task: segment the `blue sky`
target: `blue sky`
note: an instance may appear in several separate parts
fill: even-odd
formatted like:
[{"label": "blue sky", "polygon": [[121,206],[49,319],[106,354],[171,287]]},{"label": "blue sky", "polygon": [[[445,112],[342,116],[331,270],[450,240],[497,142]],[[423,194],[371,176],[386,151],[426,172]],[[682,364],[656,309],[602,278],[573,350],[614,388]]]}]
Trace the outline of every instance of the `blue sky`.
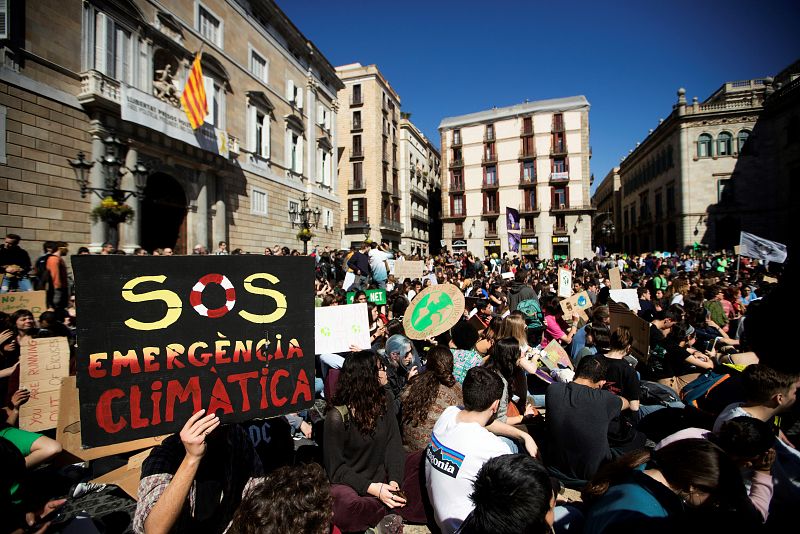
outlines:
[{"label": "blue sky", "polygon": [[589,99],[592,154],[591,167],[597,184],[614,165],[672,110],[678,87],[686,87],[689,102],[694,95],[703,100],[724,82],[773,75],[800,57],[800,2],[764,0],[686,1],[589,1],[555,2],[511,0],[406,0],[276,0],[280,6],[301,31],[312,40],[334,66],[354,62],[376,64],[401,97],[403,111],[412,112],[411,120],[439,146],[438,125],[442,118],[533,100],[584,94]]}]

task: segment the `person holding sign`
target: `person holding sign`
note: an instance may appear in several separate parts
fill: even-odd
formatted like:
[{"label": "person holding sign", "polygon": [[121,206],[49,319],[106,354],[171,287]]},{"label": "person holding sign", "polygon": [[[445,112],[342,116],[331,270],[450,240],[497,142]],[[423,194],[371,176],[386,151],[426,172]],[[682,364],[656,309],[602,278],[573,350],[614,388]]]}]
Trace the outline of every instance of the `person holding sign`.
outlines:
[{"label": "person holding sign", "polygon": [[391,510],[405,506],[406,500],[398,482],[403,480],[405,459],[399,427],[394,408],[394,396],[383,386],[386,382],[386,370],[383,363],[370,351],[361,351],[352,354],[345,359],[335,393],[325,419],[324,430],[324,464],[332,485],[334,524],[344,532],[363,531],[374,526]]},{"label": "person holding sign", "polygon": [[220,426],[220,419],[214,414],[200,410],[190,417],[180,432],[169,436],[159,446],[154,448],[143,464],[138,491],[138,502],[133,526],[136,533],[199,532],[224,532],[230,522],[246,491],[263,473],[262,465],[249,437],[239,425]]},{"label": "person holding sign", "polygon": [[546,295],[541,301],[544,314],[545,330],[542,336],[541,347],[545,347],[553,340],[557,340],[564,346],[570,344],[578,329],[578,322],[579,318],[577,314],[573,315],[569,317],[565,317],[556,295]]}]

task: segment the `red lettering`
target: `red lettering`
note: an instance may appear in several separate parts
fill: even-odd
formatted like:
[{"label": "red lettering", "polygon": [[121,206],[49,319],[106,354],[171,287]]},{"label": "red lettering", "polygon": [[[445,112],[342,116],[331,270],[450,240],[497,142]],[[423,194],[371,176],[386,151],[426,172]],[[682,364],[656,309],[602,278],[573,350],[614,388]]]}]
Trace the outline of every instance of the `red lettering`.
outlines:
[{"label": "red lettering", "polygon": [[272,378],[270,384],[271,396],[272,404],[277,407],[283,406],[288,401],[288,397],[278,397],[277,391],[278,381],[282,378],[289,377],[289,372],[284,369],[278,369],[273,373]]},{"label": "red lettering", "polygon": [[295,357],[299,358],[303,358],[303,352],[298,343],[296,339],[292,339],[290,342],[288,351],[287,356],[287,360]]},{"label": "red lettering", "polygon": [[161,390],[162,386],[161,381],[155,381],[151,386],[152,393],[151,398],[153,406],[152,419],[152,425],[157,425],[161,423],[160,410],[160,403],[162,396]]},{"label": "red lettering", "polygon": [[194,343],[189,347],[188,352],[188,359],[189,363],[193,365],[198,367],[202,367],[206,365],[209,361],[211,357],[211,353],[204,353],[196,354],[197,350],[201,348],[208,348],[208,344],[204,342],[200,341]]},{"label": "red lettering", "polygon": [[91,378],[102,378],[106,376],[106,370],[102,369],[101,360],[105,360],[107,357],[107,353],[96,353],[89,356],[89,363],[88,368],[89,374]]},{"label": "red lettering", "polygon": [[111,376],[119,376],[123,367],[128,368],[132,374],[137,374],[141,372],[141,370],[136,352],[134,350],[130,350],[124,355],[119,351],[114,351],[113,355]]},{"label": "red lettering", "polygon": [[138,385],[132,385],[130,393],[131,425],[132,428],[143,428],[149,425],[149,420],[141,417],[141,393]]},{"label": "red lettering", "polygon": [[184,389],[178,380],[170,380],[167,385],[166,396],[166,406],[165,421],[170,422],[174,421],[174,406],[176,400],[181,403],[186,402],[191,395],[193,404],[193,408],[191,413],[195,413],[201,409],[201,392],[200,388],[199,377],[195,376],[189,379]]},{"label": "red lettering", "polygon": [[112,401],[117,398],[123,398],[124,394],[121,389],[115,388],[106,391],[101,394],[96,406],[96,419],[99,426],[108,433],[116,433],[126,427],[127,423],[124,417],[120,417],[118,421],[113,421],[112,406]]},{"label": "red lettering", "polygon": [[252,340],[247,340],[246,342],[238,341],[238,339],[235,343],[233,355],[233,362],[238,364],[240,360],[244,362],[250,362],[252,357]]},{"label": "red lettering", "polygon": [[180,369],[185,368],[185,366],[181,361],[176,358],[183,355],[185,350],[183,346],[179,344],[175,343],[166,346],[167,354],[167,369],[172,370],[173,368]]},{"label": "red lettering", "polygon": [[211,398],[207,413],[215,413],[218,409],[222,409],[225,414],[233,413],[233,407],[222,380],[218,378],[212,390]]},{"label": "red lettering", "polygon": [[157,347],[145,347],[143,350],[143,356],[144,366],[145,372],[157,372],[160,368],[160,364],[154,361],[156,356],[160,353],[160,349]]},{"label": "red lettering", "polygon": [[268,408],[267,395],[267,381],[269,370],[268,368],[262,368],[261,372],[262,376],[260,377],[259,382],[261,389],[261,398],[260,407],[262,410]]},{"label": "red lettering", "polygon": [[242,373],[230,375],[227,379],[228,383],[238,382],[242,393],[242,411],[246,412],[250,410],[250,405],[247,387],[247,379],[254,379],[258,378],[258,372],[256,371],[246,373]]},{"label": "red lettering", "polygon": [[311,401],[312,397],[310,384],[304,369],[301,369],[298,376],[293,396],[292,397],[291,404],[296,404],[299,397],[302,393],[306,401]]}]

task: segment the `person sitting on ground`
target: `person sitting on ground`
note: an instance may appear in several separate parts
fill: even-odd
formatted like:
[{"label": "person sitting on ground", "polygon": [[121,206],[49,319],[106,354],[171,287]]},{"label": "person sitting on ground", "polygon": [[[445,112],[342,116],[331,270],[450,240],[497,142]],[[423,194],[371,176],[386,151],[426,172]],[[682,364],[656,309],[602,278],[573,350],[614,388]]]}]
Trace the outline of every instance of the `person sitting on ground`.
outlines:
[{"label": "person sitting on ground", "polygon": [[594,476],[601,464],[613,458],[608,438],[610,423],[630,406],[628,400],[603,389],[606,382],[607,366],[600,356],[590,356],[582,359],[576,370],[574,380],[568,383],[556,382],[548,386],[546,395],[547,433],[548,438],[545,462],[552,474],[563,480],[568,487],[579,487]]},{"label": "person sitting on ground", "polygon": [[463,384],[464,408],[450,407],[443,412],[434,426],[430,442],[426,450],[425,473],[427,491],[432,504],[436,523],[444,534],[451,534],[457,531],[463,521],[472,510],[473,505],[469,498],[473,484],[481,467],[491,458],[513,452],[508,444],[485,428],[496,415],[504,387],[500,377],[495,373],[480,366],[468,370]]},{"label": "person sitting on ground", "polygon": [[761,523],[760,516],[748,499],[738,468],[722,449],[705,439],[683,439],[655,451],[644,450],[628,454],[603,467],[581,493],[588,508],[584,530],[586,534],[604,533],[675,532],[757,532]]},{"label": "person sitting on ground", "polygon": [[415,378],[411,380],[401,396],[401,427],[404,449],[408,452],[422,450],[428,445],[433,427],[441,414],[446,408],[463,404],[462,386],[453,377],[453,354],[447,347],[436,346],[429,349],[425,370]]},{"label": "person sitting on ground", "polygon": [[520,424],[525,415],[534,415],[533,404],[528,402],[527,382],[525,372],[536,373],[536,363],[521,355],[518,340],[512,337],[505,337],[500,339],[494,344],[491,354],[483,366],[497,373],[503,382],[504,388],[497,414],[497,420],[512,425]]},{"label": "person sitting on ground", "polygon": [[579,317],[576,315],[568,317],[564,315],[557,296],[551,294],[541,298],[541,306],[544,316],[545,329],[542,336],[541,347],[545,347],[553,340],[557,340],[564,346],[570,345],[578,329],[578,325]]},{"label": "person sitting on ground", "polygon": [[752,417],[740,416],[723,423],[718,435],[706,429],[692,427],[684,429],[664,438],[655,446],[656,451],[676,441],[684,439],[708,439],[724,450],[740,469],[749,489],[749,496],[752,503],[766,521],[768,517],[770,504],[773,493],[773,482],[771,470],[776,457],[774,446],[775,437],[771,425]]},{"label": "person sitting on ground", "polygon": [[549,534],[553,533],[555,498],[548,471],[536,460],[524,454],[514,454],[495,457],[487,461],[481,468],[476,477],[470,499],[475,507],[462,524],[460,534]]},{"label": "person sitting on ground", "polygon": [[234,516],[228,534],[256,534],[285,533],[330,534],[333,514],[330,486],[324,471],[319,464],[311,463],[295,467],[283,466],[267,475],[262,481],[256,484],[247,492]]},{"label": "person sitting on ground", "polygon": [[405,458],[398,423],[394,411],[394,395],[382,385],[379,375],[385,380],[386,366],[370,351],[360,351],[352,354],[345,359],[334,396],[325,418],[323,455],[325,468],[332,485],[334,524],[344,532],[363,531],[375,525],[392,509],[403,507],[407,500],[399,493],[399,481],[403,481]]},{"label": "person sitting on ground", "polygon": [[656,381],[671,388],[678,394],[683,388],[697,378],[704,372],[714,368],[715,363],[711,357],[693,346],[696,340],[695,329],[685,322],[674,325],[666,339],[664,346],[666,350],[666,367],[669,371],[666,376]]},{"label": "person sitting on ground", "polygon": [[238,425],[220,426],[220,419],[214,414],[200,410],[187,420],[181,431],[168,437],[153,449],[142,465],[138,494],[138,501],[132,529],[137,533],[200,532],[221,533],[225,531],[249,486],[256,483],[263,474],[262,464],[247,433]]},{"label": "person sitting on ground", "polygon": [[459,383],[463,383],[467,372],[472,368],[481,364],[484,361],[481,355],[475,348],[476,344],[479,339],[479,334],[475,328],[466,321],[461,320],[451,328],[451,337],[450,346],[453,352],[454,364],[454,369],[453,373],[456,379]]}]

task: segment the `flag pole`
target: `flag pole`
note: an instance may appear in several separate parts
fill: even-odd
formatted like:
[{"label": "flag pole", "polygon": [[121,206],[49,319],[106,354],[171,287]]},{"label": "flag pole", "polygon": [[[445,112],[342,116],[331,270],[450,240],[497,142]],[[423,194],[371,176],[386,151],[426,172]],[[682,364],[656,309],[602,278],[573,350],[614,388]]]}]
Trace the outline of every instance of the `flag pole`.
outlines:
[{"label": "flag pole", "polygon": [[738,282],[739,278],[740,264],[740,258],[741,258],[740,254],[737,254],[737,263],[736,274],[734,282]]}]

